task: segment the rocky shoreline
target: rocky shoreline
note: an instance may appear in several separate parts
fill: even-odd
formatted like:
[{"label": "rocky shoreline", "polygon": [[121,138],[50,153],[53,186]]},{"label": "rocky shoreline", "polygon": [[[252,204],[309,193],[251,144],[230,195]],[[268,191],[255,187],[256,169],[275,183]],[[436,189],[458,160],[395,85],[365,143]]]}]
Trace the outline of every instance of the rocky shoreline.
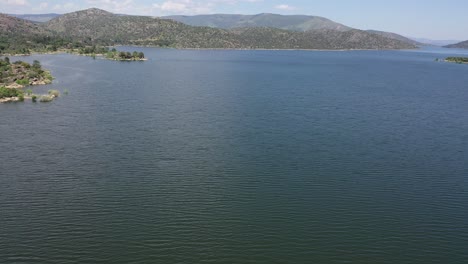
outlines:
[{"label": "rocky shoreline", "polygon": [[2,59],[0,57],[0,103],[21,102],[26,99],[30,99],[35,103],[39,97],[39,101],[44,102],[48,102],[59,96],[59,92],[55,90],[50,90],[48,95],[37,95],[33,94],[31,88],[26,91],[22,90],[26,87],[51,84],[53,78],[50,72],[43,69],[39,61],[35,60],[32,65],[23,61],[18,61],[10,63],[10,58],[6,57]]},{"label": "rocky shoreline", "polygon": [[0,103],[3,103],[16,102],[20,101],[20,98],[18,97],[9,97],[5,98],[0,98]]}]

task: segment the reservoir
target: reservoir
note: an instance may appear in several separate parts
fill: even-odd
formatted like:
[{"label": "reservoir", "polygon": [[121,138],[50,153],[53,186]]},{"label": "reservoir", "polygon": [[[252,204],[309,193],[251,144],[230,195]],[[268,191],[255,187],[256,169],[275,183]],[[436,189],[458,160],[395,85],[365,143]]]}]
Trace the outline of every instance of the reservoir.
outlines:
[{"label": "reservoir", "polygon": [[38,93],[53,89],[70,92],[49,103],[20,103],[0,104],[0,263],[359,263],[465,263],[468,257],[468,66],[434,61],[450,56],[468,55],[466,51],[427,48],[416,51],[272,51],[188,50],[118,47],[123,50],[144,52],[148,62],[118,62],[66,54],[10,57],[31,62],[36,59],[56,77],[52,85],[32,88]]}]

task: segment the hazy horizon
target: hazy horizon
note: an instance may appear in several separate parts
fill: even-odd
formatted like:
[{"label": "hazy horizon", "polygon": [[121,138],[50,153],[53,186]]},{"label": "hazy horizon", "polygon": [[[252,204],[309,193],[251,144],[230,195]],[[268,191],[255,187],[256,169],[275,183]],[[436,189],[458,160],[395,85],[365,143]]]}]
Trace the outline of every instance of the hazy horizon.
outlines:
[{"label": "hazy horizon", "polygon": [[394,32],[406,36],[416,38],[424,38],[436,40],[468,40],[468,18],[463,14],[464,10],[468,10],[468,2],[457,0],[451,0],[429,4],[425,1],[420,0],[410,1],[396,0],[391,2],[364,0],[360,1],[352,0],[345,2],[334,0],[316,2],[312,3],[304,0],[281,1],[273,0],[162,0],[155,1],[147,0],[88,0],[84,1],[70,0],[66,2],[54,0],[50,1],[38,0],[0,0],[2,6],[0,12],[14,14],[38,14],[55,13],[62,14],[94,7],[99,8],[115,13],[155,16],[176,15],[225,14],[243,14],[247,15],[263,13],[270,13],[286,15],[306,15],[321,16],[351,27],[364,30],[370,29]]}]

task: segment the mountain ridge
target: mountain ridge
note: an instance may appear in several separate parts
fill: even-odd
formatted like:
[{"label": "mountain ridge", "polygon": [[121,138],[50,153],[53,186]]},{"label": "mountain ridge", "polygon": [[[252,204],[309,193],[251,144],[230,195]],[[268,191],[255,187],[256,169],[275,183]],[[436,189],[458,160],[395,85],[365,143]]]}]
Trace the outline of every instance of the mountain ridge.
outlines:
[{"label": "mountain ridge", "polygon": [[455,48],[468,49],[468,40],[464,41],[457,43],[449,45],[444,46],[444,47],[449,48]]},{"label": "mountain ridge", "polygon": [[443,40],[431,39],[423,38],[407,37],[418,42],[422,43],[426,45],[437,46],[443,47],[444,46],[455,44],[461,42],[461,40]]},{"label": "mountain ridge", "polygon": [[116,15],[103,10],[95,9],[89,9],[59,16],[45,24],[48,29],[62,34],[72,34],[99,40],[126,44],[151,45],[162,45],[180,48],[223,48],[296,49],[386,49],[413,48],[413,46],[400,41],[353,29],[342,31],[331,29],[326,29],[335,40],[331,41],[327,35],[320,32],[313,34],[266,27],[256,27],[249,30],[245,28],[230,30],[208,27],[194,27],[177,21],[161,18],[142,16]]},{"label": "mountain ridge", "polygon": [[[283,15],[271,13],[261,13],[252,15],[232,14],[210,14],[189,16],[183,15],[166,16],[158,17],[164,19],[171,19],[188,25],[209,27],[226,29],[255,27],[269,27],[293,31],[303,31],[329,29],[341,31],[353,30],[353,28],[336,22],[324,17],[308,15]],[[13,16],[39,23],[44,23],[61,16],[60,14],[50,13],[48,14],[11,14]],[[402,41],[417,46],[421,46],[425,44],[409,38],[390,32],[386,32],[375,30],[368,30],[369,33],[377,34],[386,37]],[[98,8],[91,8],[87,10],[93,10],[97,12]],[[122,14],[115,14],[121,16],[129,16]],[[106,11],[104,12],[111,13]]]},{"label": "mountain ridge", "polygon": [[[217,28],[230,29],[241,27],[269,27],[302,32],[314,30],[332,30],[343,31],[355,30],[354,28],[341,24],[324,17],[319,16],[301,15],[283,15],[268,13],[262,13],[260,14],[251,15],[231,14],[217,14],[205,15],[183,16],[184,15],[167,16],[161,17],[170,19],[190,25],[195,26],[204,26]],[[424,44],[395,33],[375,30],[366,30],[367,32],[398,40],[417,46],[422,46]]]},{"label": "mountain ridge", "polygon": [[7,15],[15,17],[33,22],[44,23],[54,18],[62,15],[63,14],[51,13],[47,13],[43,14],[9,14]]},{"label": "mountain ridge", "polygon": [[[189,16],[185,15],[162,16],[161,19],[171,19],[188,25],[197,26],[204,26],[217,28],[228,29],[243,27],[270,27],[295,31],[302,31],[326,29],[331,29],[341,31],[345,31],[353,29],[353,28],[331,20],[322,16],[304,15],[283,15],[272,13],[264,13],[248,15],[238,14],[223,14],[209,14]],[[421,46],[427,44],[412,38],[408,38],[395,33],[375,30],[367,30],[368,32],[403,41],[414,45]],[[40,23],[46,22],[62,15],[53,13],[47,14],[36,14],[14,15],[13,16]],[[446,43],[440,46],[446,45],[452,43]]]},{"label": "mountain ridge", "polygon": [[[78,47],[98,45],[108,46],[117,45],[138,45],[162,47],[208,49],[322,49],[329,50],[364,49],[407,49],[416,48],[415,46],[401,41],[354,29],[343,31],[332,29],[324,29],[301,32],[266,27],[238,28],[229,30],[209,27],[194,27],[173,20],[146,16],[135,16],[114,14],[100,9],[93,8],[61,15],[45,23],[37,24],[16,18],[10,17],[6,19],[11,23],[25,26],[29,30],[18,31],[17,35],[22,39],[21,45],[33,44],[37,47],[54,50],[61,47]],[[6,47],[13,48],[19,43],[6,43]],[[28,39],[30,32],[35,32],[36,39]],[[0,40],[5,41],[4,33],[0,32]]]},{"label": "mountain ridge", "polygon": [[416,46],[421,46],[426,45],[422,43],[417,41],[403,36],[395,33],[382,31],[374,30],[365,30],[368,32],[373,34],[377,34],[386,37],[399,40],[404,42],[412,44]]},{"label": "mountain ridge", "polygon": [[351,30],[352,28],[323,17],[318,16],[298,15],[284,15],[268,13],[262,13],[251,15],[233,14],[216,14],[206,15],[184,16],[174,15],[176,16],[164,16],[160,18],[171,19],[193,26],[204,26],[227,29],[247,27],[269,27],[295,31],[304,31],[322,29],[331,29],[341,31]]}]

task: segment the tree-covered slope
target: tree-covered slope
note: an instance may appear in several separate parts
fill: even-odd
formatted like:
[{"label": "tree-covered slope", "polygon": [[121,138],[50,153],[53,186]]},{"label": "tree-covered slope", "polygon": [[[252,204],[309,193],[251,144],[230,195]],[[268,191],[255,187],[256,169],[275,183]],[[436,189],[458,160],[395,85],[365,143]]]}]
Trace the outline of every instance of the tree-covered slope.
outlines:
[{"label": "tree-covered slope", "polygon": [[22,54],[29,53],[30,50],[45,50],[48,48],[52,49],[55,47],[64,45],[63,39],[44,27],[27,20],[21,19],[4,14],[0,14],[0,53],[12,53],[16,54],[20,53]]},{"label": "tree-covered slope", "polygon": [[28,21],[4,15],[0,17],[2,23],[0,27],[0,51],[4,53],[22,47],[38,51],[51,51],[61,48],[80,48],[98,45],[138,45],[159,46],[181,48],[225,48],[248,49],[401,49],[416,48],[413,45],[397,40],[359,30],[345,30],[326,29],[307,31],[293,31],[267,27],[254,27],[236,28],[231,30],[208,27],[195,27],[171,20],[151,17],[117,15],[98,9],[88,9],[59,16],[46,23],[38,25]]},{"label": "tree-covered slope", "polygon": [[[309,31],[324,30],[348,31],[354,29],[323,17],[302,15],[284,15],[263,13],[265,14],[251,15],[240,15],[222,14],[206,15],[184,16],[170,16],[164,17],[190,25],[195,26],[203,26],[226,29],[260,27],[268,27],[301,32]],[[380,35],[387,38],[394,39],[413,45],[423,45],[418,42],[394,33],[374,30],[366,30],[370,33]]]},{"label": "tree-covered slope", "polygon": [[423,46],[424,44],[422,43],[408,38],[395,33],[388,32],[375,30],[366,30],[367,32],[383,36],[389,38],[399,40],[403,42],[409,43],[418,46]]},{"label": "tree-covered slope", "polygon": [[245,45],[253,45],[248,48],[265,48],[265,47],[277,49],[310,49],[331,50],[354,49],[397,49],[414,48],[415,46],[393,39],[391,39],[359,30],[349,30],[344,32],[333,30],[318,30],[303,32],[294,32],[269,28],[242,28],[240,29],[233,29],[232,32],[236,33],[243,40]]},{"label": "tree-covered slope", "polygon": [[118,44],[134,44],[177,47],[225,47],[227,42],[236,40],[230,39],[230,33],[224,30],[198,27],[192,27],[175,21],[151,17],[141,16],[127,16],[117,15],[98,9],[89,9],[63,15],[54,19],[45,24],[45,27],[50,30],[69,37],[82,40],[88,40],[96,43],[109,45]]},{"label": "tree-covered slope", "polygon": [[414,46],[400,41],[357,30],[342,31],[338,30],[317,30],[305,32],[291,31],[268,27],[259,27],[237,28],[230,30],[215,28],[190,26],[173,20],[139,16],[125,16],[117,15],[98,9],[90,9],[63,15],[50,21],[45,25],[47,29],[73,38],[86,39],[102,44],[134,44],[143,45],[166,46],[181,48],[251,48],[274,49],[393,49],[415,48]]},{"label": "tree-covered slope", "polygon": [[285,15],[262,13],[264,14],[250,15],[222,14],[187,16],[171,16],[163,17],[194,26],[203,26],[227,29],[249,27],[267,27],[297,31],[303,31],[328,29],[342,31],[350,30],[351,28],[325,18],[317,16],[295,15]]}]

